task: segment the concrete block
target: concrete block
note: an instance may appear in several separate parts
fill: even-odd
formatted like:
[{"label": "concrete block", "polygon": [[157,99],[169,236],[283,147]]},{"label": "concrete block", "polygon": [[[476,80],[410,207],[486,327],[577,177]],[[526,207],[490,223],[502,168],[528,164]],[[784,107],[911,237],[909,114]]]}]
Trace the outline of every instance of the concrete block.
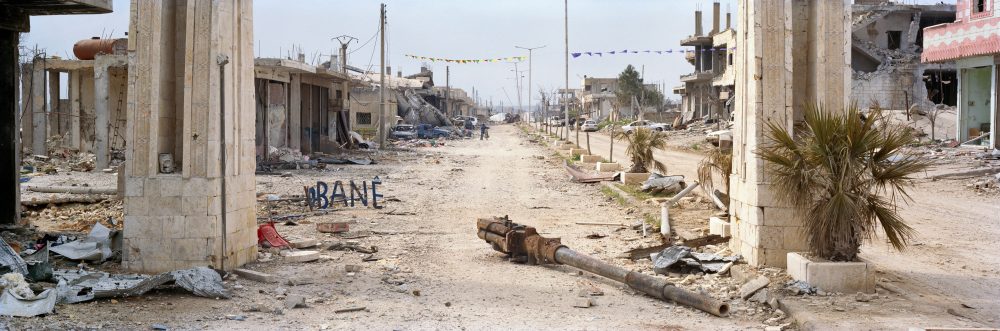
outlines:
[{"label": "concrete block", "polygon": [[238,268],[232,271],[240,277],[255,281],[265,283],[275,283],[278,281],[277,277],[271,274],[266,273],[247,269]]},{"label": "concrete block", "polygon": [[586,149],[578,148],[573,148],[571,149],[570,150],[570,155],[574,156],[578,156],[589,155],[589,153]]},{"label": "concrete block", "polygon": [[591,169],[596,169],[596,163],[578,162],[578,166],[582,169],[586,171],[588,171]]},{"label": "concrete block", "polygon": [[175,178],[167,177],[169,178],[164,178],[159,181],[159,187],[160,193],[158,194],[162,197],[169,197],[182,196],[184,192],[184,186],[181,178]]},{"label": "concrete block", "polygon": [[788,273],[796,280],[800,280],[828,292],[851,293],[861,292],[866,293],[875,293],[875,273],[874,266],[864,261],[856,262],[832,262],[820,259],[811,258],[800,253],[792,252],[787,254]]},{"label": "concrete block", "polygon": [[710,217],[709,223],[710,234],[718,235],[725,237],[731,237],[731,228],[730,223],[720,218],[716,217]]},{"label": "concrete block", "polygon": [[809,249],[806,235],[803,227],[782,227],[783,235],[783,241],[782,248],[789,251],[806,251]]},{"label": "concrete block", "polygon": [[603,157],[599,155],[582,155],[581,158],[581,162],[586,163],[597,163],[602,161]]},{"label": "concrete block", "polygon": [[303,239],[297,239],[289,241],[289,243],[292,247],[297,249],[314,247],[319,245],[319,241],[315,239],[311,238],[305,238]]},{"label": "concrete block", "polygon": [[788,207],[766,207],[763,211],[763,224],[770,226],[801,226],[803,221],[802,214],[798,213],[796,209]]},{"label": "concrete block", "polygon": [[639,185],[646,181],[649,177],[651,173],[633,173],[623,172],[621,176],[621,183],[628,185]]},{"label": "concrete block", "polygon": [[564,143],[563,143],[558,146],[558,149],[563,150],[567,150],[567,151],[572,149],[576,146],[571,143],[568,142]]},{"label": "concrete block", "polygon": [[787,256],[788,250],[772,248],[763,249],[764,255],[764,260],[763,265],[770,267],[785,268],[787,267]]},{"label": "concrete block", "polygon": [[768,286],[770,281],[767,277],[763,276],[759,276],[752,280],[741,286],[739,291],[741,298],[745,300],[761,289]]},{"label": "concrete block", "polygon": [[125,183],[125,197],[140,197],[144,195],[144,179],[140,178],[126,178]]},{"label": "concrete block", "polygon": [[772,249],[780,249],[783,247],[784,235],[783,228],[775,226],[758,226],[759,244],[759,248]]},{"label": "concrete block", "polygon": [[319,251],[285,251],[281,253],[281,255],[285,261],[290,262],[296,263],[303,262],[309,262],[314,261],[319,259]]}]

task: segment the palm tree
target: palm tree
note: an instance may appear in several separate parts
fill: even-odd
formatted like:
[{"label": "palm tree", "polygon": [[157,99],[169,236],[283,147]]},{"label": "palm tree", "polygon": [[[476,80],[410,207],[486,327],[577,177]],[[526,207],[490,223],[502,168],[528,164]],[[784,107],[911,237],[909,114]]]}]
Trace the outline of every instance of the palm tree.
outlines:
[{"label": "palm tree", "polygon": [[803,127],[794,135],[780,124],[768,123],[767,142],[756,153],[768,162],[766,169],[778,198],[789,203],[806,214],[804,230],[809,242],[811,252],[819,257],[835,261],[854,261],[863,241],[873,239],[879,224],[890,244],[897,250],[903,250],[914,232],[897,212],[897,201],[907,202],[911,200],[905,189],[912,184],[911,175],[925,169],[929,163],[916,157],[895,158],[902,148],[913,140],[911,129],[891,123],[876,109],[863,116],[857,106],[852,105],[844,112],[835,113],[826,111],[820,106],[808,105],[805,110]]},{"label": "palm tree", "polygon": [[725,188],[725,193],[729,193],[730,174],[732,173],[732,155],[731,151],[725,151],[721,148],[716,149],[699,163],[697,170],[698,179],[702,186],[706,191],[706,193],[713,194],[714,186],[714,174],[717,173],[723,180],[723,184]]},{"label": "palm tree", "polygon": [[663,133],[645,128],[638,128],[631,133],[625,132],[615,132],[613,138],[628,141],[628,146],[625,152],[629,157],[632,163],[629,173],[647,173],[650,169],[654,169],[659,172],[665,174],[667,170],[666,166],[662,163],[654,159],[653,153],[654,149],[664,149],[667,144],[667,136]]}]

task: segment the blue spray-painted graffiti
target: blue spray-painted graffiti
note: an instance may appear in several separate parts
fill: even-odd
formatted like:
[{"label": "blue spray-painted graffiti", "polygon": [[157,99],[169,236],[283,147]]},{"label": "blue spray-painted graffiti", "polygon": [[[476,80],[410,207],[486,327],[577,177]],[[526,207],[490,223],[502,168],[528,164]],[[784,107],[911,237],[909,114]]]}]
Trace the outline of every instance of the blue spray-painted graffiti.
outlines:
[{"label": "blue spray-painted graffiti", "polygon": [[349,196],[342,181],[335,181],[332,188],[325,182],[317,181],[316,186],[308,188],[308,203],[317,208],[326,209],[335,206],[336,203],[343,203],[343,207],[354,207],[356,202],[358,202],[365,207],[369,206],[369,198],[371,198],[371,206],[374,208],[382,208],[378,204],[378,200],[384,196],[377,192],[377,186],[382,184],[381,180],[377,175],[371,182],[370,196],[369,193],[369,182],[363,180],[360,187],[352,180],[348,182],[346,189],[349,189]]}]

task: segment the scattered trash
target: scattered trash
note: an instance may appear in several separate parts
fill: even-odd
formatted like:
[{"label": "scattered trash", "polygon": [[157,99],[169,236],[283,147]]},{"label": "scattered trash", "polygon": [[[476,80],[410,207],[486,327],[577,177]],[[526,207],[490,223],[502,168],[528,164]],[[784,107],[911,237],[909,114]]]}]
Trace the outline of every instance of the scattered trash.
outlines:
[{"label": "scattered trash", "polygon": [[48,289],[37,295],[28,290],[29,295],[20,295],[10,288],[4,290],[2,295],[0,295],[0,315],[9,316],[30,317],[52,313],[58,298],[53,289]]},{"label": "scattered trash", "polygon": [[324,223],[317,223],[316,226],[318,232],[325,233],[340,233],[349,231],[349,223],[345,222],[326,222]]},{"label": "scattered trash", "polygon": [[345,243],[339,242],[331,245],[327,250],[342,251],[353,251],[366,254],[372,254],[378,252],[378,250],[376,246],[365,247],[356,242],[347,242]]},{"label": "scattered trash", "polygon": [[265,247],[276,247],[274,248],[288,247],[289,243],[280,235],[274,227],[274,222],[269,222],[260,225],[257,230],[258,244]]},{"label": "scattered trash", "polygon": [[197,267],[197,268],[174,271],[170,273],[174,278],[175,283],[179,286],[191,292],[197,296],[212,298],[230,298],[230,293],[224,288],[222,279],[218,272],[207,267]]},{"label": "scattered trash", "polygon": [[10,272],[15,272],[24,275],[28,274],[26,262],[0,237],[0,271],[7,270],[3,273]]},{"label": "scattered trash", "polygon": [[53,244],[49,249],[54,253],[61,255],[71,260],[104,261],[111,257],[113,253],[111,246],[112,244],[112,231],[99,222],[94,224],[90,232],[86,238],[58,245]]},{"label": "scattered trash", "polygon": [[687,187],[684,181],[684,176],[680,175],[670,176],[664,176],[656,173],[652,173],[649,178],[642,184],[641,189],[644,192],[648,192],[652,194],[674,194],[682,190]]},{"label": "scattered trash", "polygon": [[785,289],[789,291],[794,295],[811,295],[816,294],[818,289],[803,281],[799,280],[793,280],[785,284]]},{"label": "scattered trash", "polygon": [[360,307],[354,307],[338,309],[333,312],[338,313],[343,313],[352,312],[363,311],[367,310],[367,308],[363,306],[358,306]]},{"label": "scattered trash", "polygon": [[669,247],[660,252],[653,261],[653,270],[658,274],[666,274],[671,271],[684,272],[690,272],[694,270],[709,273],[717,273],[728,265],[740,259],[740,255],[728,256],[721,256],[717,254],[692,251],[690,247],[677,245]]},{"label": "scattered trash", "polygon": [[54,279],[58,281],[56,289],[61,303],[74,303],[88,301],[93,299],[140,296],[155,288],[172,282],[196,295],[213,298],[230,298],[228,291],[223,287],[221,277],[213,270],[206,267],[200,267],[191,269],[174,271],[151,276],[134,274],[111,274],[97,271],[71,270],[58,269],[54,271]]}]

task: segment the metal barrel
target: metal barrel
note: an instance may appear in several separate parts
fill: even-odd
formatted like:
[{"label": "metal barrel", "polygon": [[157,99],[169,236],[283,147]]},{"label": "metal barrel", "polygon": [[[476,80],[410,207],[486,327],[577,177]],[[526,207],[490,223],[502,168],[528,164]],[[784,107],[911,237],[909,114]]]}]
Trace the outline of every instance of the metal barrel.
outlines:
[{"label": "metal barrel", "polygon": [[626,270],[572,250],[566,247],[562,247],[555,251],[556,262],[578,268],[628,285],[634,289],[663,300],[668,300],[699,309],[719,317],[728,315],[729,305],[707,296],[694,293],[677,287],[659,278]]}]

